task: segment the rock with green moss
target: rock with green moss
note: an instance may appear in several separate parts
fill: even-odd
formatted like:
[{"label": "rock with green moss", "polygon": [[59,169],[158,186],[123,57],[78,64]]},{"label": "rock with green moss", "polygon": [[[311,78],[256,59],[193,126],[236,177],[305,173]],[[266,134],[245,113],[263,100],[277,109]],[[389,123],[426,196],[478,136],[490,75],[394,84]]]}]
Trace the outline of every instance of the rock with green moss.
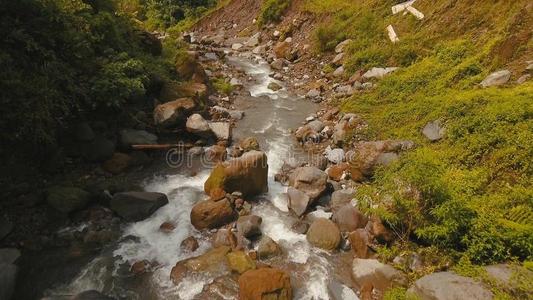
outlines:
[{"label": "rock with green moss", "polygon": [[249,270],[255,269],[256,268],[256,264],[255,263],[245,252],[241,251],[233,251],[235,252],[231,252],[226,255],[229,265],[230,268],[240,274],[241,274]]},{"label": "rock with green moss", "polygon": [[89,203],[90,199],[90,194],[84,190],[79,188],[73,187],[65,187],[57,186],[51,188],[48,190],[47,201],[48,204],[57,210],[64,213],[69,213],[83,208]]},{"label": "rock with green moss", "polygon": [[221,189],[229,193],[239,191],[243,193],[243,196],[254,196],[268,191],[268,167],[266,154],[260,151],[252,150],[244,154],[239,158],[217,165],[212,171],[204,186],[204,191],[208,194],[215,189]]}]

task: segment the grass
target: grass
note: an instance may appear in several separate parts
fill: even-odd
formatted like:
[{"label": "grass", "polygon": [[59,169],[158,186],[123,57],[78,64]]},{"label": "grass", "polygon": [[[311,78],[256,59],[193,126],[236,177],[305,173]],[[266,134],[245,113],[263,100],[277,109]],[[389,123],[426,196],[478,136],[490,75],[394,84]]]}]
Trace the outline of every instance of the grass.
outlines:
[{"label": "grass", "polygon": [[261,26],[280,21],[283,14],[286,9],[290,6],[291,2],[290,0],[265,0],[262,5],[259,17],[259,22],[257,23]]},{"label": "grass", "polygon": [[212,84],[215,89],[221,94],[230,95],[233,90],[233,86],[223,78],[221,77],[217,78],[215,78],[212,80]]},{"label": "grass", "polygon": [[[401,237],[400,241],[414,241],[421,245],[433,245],[456,260],[467,259],[475,264],[495,263],[508,260],[531,261],[533,254],[533,167],[530,160],[533,155],[533,83],[498,88],[481,89],[478,83],[493,70],[509,68],[517,78],[525,69],[525,61],[533,55],[530,39],[524,38],[533,24],[527,1],[476,1],[462,2],[447,0],[417,2],[415,6],[427,16],[421,22],[410,15],[392,15],[390,7],[400,1],[363,0],[355,2],[339,0],[307,1],[305,7],[310,12],[326,15],[326,21],[314,31],[315,48],[320,52],[331,52],[338,43],[346,39],[352,40],[345,52],[345,68],[348,73],[373,67],[398,66],[399,70],[380,81],[374,90],[356,95],[342,104],[343,111],[361,114],[371,125],[364,135],[374,139],[398,139],[414,141],[418,147],[401,157],[397,163],[377,171],[373,181],[359,189],[360,203],[368,203],[367,211],[381,216]],[[428,142],[421,132],[426,123],[439,119],[447,129],[445,139],[435,143]],[[393,25],[401,41],[392,45],[384,30],[389,23]]]}]

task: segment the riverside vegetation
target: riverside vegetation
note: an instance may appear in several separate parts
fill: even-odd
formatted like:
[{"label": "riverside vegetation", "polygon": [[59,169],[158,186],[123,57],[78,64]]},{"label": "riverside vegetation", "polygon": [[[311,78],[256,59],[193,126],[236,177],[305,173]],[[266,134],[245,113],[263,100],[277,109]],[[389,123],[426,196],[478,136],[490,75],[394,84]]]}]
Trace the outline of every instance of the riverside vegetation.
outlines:
[{"label": "riverside vegetation", "polygon": [[[292,132],[302,148],[322,158],[303,162],[285,160],[273,179],[286,189],[288,215],[295,220],[290,233],[306,234],[306,243],[329,252],[327,259],[315,253],[329,271],[326,295],[333,299],[415,299],[445,299],[450,294],[477,299],[532,299],[533,291],[533,31],[533,6],[527,0],[505,1],[415,1],[408,3],[426,15],[420,19],[406,10],[393,15],[391,7],[405,2],[397,0],[197,0],[23,0],[0,4],[2,43],[0,54],[2,101],[0,125],[4,142],[0,155],[7,163],[2,170],[7,196],[15,195],[19,183],[38,176],[52,177],[66,170],[65,163],[82,170],[83,158],[73,164],[65,158],[66,136],[81,121],[104,119],[114,129],[136,126],[162,135],[167,134],[190,143],[190,152],[208,153],[218,163],[203,186],[208,199],[190,204],[190,221],[195,229],[180,245],[184,253],[204,253],[171,262],[170,280],[179,287],[198,271],[211,276],[200,295],[215,298],[213,289],[239,299],[275,299],[306,298],[302,281],[312,281],[305,269],[288,258],[301,245],[272,236],[268,222],[283,220],[253,196],[277,197],[269,191],[271,155],[253,136],[231,145],[231,128],[255,107],[240,108],[244,99],[285,98],[284,93],[304,94],[305,101],[319,103],[320,110]],[[246,60],[270,65],[268,92],[256,97],[251,87],[259,82],[255,74],[236,69]],[[200,83],[206,86],[190,95],[193,110],[172,94],[165,93],[169,87]],[[180,101],[180,125],[159,122],[157,108]],[[159,261],[128,262],[136,276],[158,268]],[[112,197],[111,210],[127,221],[116,201],[144,196],[117,192]],[[158,205],[142,213],[141,221],[169,202],[163,194],[156,193]],[[266,129],[253,128],[262,142],[271,141]],[[385,28],[392,25],[400,40],[392,43]],[[160,228],[165,233],[174,232],[174,224],[165,221]],[[346,265],[355,284],[342,278]],[[213,249],[206,251],[203,239],[212,239]],[[155,125],[145,117],[153,111]],[[310,262],[309,269],[322,270]],[[343,257],[349,251],[349,264]]]}]

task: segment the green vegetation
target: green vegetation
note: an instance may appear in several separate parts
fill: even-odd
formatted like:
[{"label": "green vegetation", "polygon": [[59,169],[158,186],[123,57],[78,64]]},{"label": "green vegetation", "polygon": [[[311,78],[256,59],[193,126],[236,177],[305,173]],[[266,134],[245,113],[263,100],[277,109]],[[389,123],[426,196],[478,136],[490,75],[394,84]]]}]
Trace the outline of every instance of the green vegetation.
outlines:
[{"label": "green vegetation", "polygon": [[233,86],[223,78],[221,77],[217,78],[215,78],[212,82],[213,87],[220,93],[223,94],[230,95],[233,90]]},{"label": "green vegetation", "polygon": [[290,6],[290,0],[265,0],[262,5],[260,14],[259,19],[259,25],[265,25],[269,23],[276,22],[280,21],[281,17],[286,9]]},{"label": "green vegetation", "polygon": [[5,2],[0,7],[0,19],[3,41],[0,47],[0,65],[3,71],[0,80],[2,117],[0,123],[3,144],[1,157],[15,155],[30,159],[45,149],[57,147],[58,135],[74,121],[94,116],[114,118],[125,107],[150,107],[153,98],[157,96],[162,82],[175,78],[175,61],[179,54],[177,50],[180,46],[172,34],[166,38],[163,44],[146,30],[156,29],[163,30],[170,26],[182,26],[214,4],[214,1],[160,0],[22,0]]},{"label": "green vegetation", "polygon": [[[359,189],[359,197],[368,212],[380,215],[404,241],[412,240],[422,245],[433,245],[456,259],[463,258],[480,265],[515,259],[522,261],[533,259],[533,167],[530,162],[533,155],[533,84],[529,83],[502,88],[480,89],[478,83],[492,71],[507,67],[517,76],[524,71],[527,58],[533,54],[530,39],[516,38],[527,33],[532,24],[527,11],[527,1],[459,3],[455,1],[421,2],[414,5],[428,17],[421,22],[410,15],[392,15],[389,7],[401,1],[362,0],[352,4],[341,0],[319,1],[309,0],[306,7],[310,12],[323,13],[319,8],[334,2],[343,8],[339,10],[324,10],[326,21],[314,31],[316,50],[324,52],[331,51],[340,41],[352,39],[345,54],[347,72],[373,67],[400,66],[399,70],[380,81],[374,90],[357,95],[343,103],[343,110],[361,114],[370,124],[366,135],[376,139],[406,139],[416,141],[416,149],[404,154],[398,162],[377,171],[372,182]],[[426,123],[439,119],[446,129],[445,139],[435,143],[428,142],[420,132]],[[393,24],[401,41],[393,45],[388,39],[385,29],[388,24]]]}]

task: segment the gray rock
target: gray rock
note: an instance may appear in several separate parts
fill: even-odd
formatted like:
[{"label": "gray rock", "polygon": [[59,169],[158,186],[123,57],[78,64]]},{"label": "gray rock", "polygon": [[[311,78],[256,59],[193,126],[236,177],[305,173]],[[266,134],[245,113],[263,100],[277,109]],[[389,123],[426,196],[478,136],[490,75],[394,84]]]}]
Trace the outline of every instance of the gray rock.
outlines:
[{"label": "gray rock", "polygon": [[[405,274],[391,266],[386,264],[384,264],[375,259],[366,259],[354,258],[352,266],[352,276],[355,282],[360,286],[370,283],[374,286],[374,288],[383,292],[391,287],[404,286],[407,284],[407,278]],[[456,298],[459,299],[469,299],[467,298]]]},{"label": "gray rock", "polygon": [[337,54],[331,62],[333,65],[337,65],[341,64],[342,60],[344,56],[344,53],[340,53],[338,54]]},{"label": "gray rock", "polygon": [[261,230],[260,227],[262,222],[262,218],[258,216],[254,215],[249,215],[245,216],[241,216],[237,221],[237,229],[238,233],[246,238],[251,238],[261,234]]},{"label": "gray rock", "polygon": [[338,148],[332,149],[328,146],[329,147],[325,149],[324,153],[327,159],[331,162],[335,164],[338,164],[344,161],[345,153],[343,149],[342,148]]},{"label": "gray rock", "polygon": [[363,90],[369,90],[373,88],[374,86],[375,85],[371,82],[366,82],[361,85],[361,86]]},{"label": "gray rock", "polygon": [[120,131],[120,140],[122,145],[126,147],[131,147],[131,145],[140,144],[157,144],[157,140],[158,140],[157,136],[144,130],[124,129]]},{"label": "gray rock", "polygon": [[429,122],[426,124],[422,131],[423,135],[432,142],[437,141],[443,138],[445,133],[445,128],[440,124],[442,123],[438,120],[434,120],[436,121]]},{"label": "gray rock", "polygon": [[318,132],[322,131],[323,130],[325,126],[323,122],[319,120],[314,120],[310,122],[309,122],[306,126],[310,127],[313,131]]},{"label": "gray rock", "polygon": [[47,194],[47,203],[54,208],[59,211],[65,213],[69,213],[83,208],[89,203],[90,199],[90,194],[84,190],[74,187],[66,187],[56,186],[48,189]]},{"label": "gray rock", "polygon": [[251,37],[250,37],[248,41],[246,41],[245,45],[249,47],[254,47],[258,45],[259,45],[260,41],[259,42],[260,34],[261,33],[257,32]]},{"label": "gray rock", "polygon": [[234,43],[234,45],[233,43],[231,47],[232,49],[233,50],[237,50],[241,49],[244,45],[240,43]]},{"label": "gray rock", "polygon": [[480,84],[484,88],[492,86],[498,86],[506,84],[509,80],[511,76],[511,72],[508,70],[502,70],[492,73],[485,78]]},{"label": "gray rock", "polygon": [[231,124],[228,122],[211,122],[210,121],[209,126],[211,130],[214,134],[218,140],[228,141],[230,140],[232,135],[232,131]]},{"label": "gray rock", "polygon": [[517,281],[513,280],[513,275],[519,271],[523,274],[527,274],[527,278],[533,278],[533,272],[523,267],[515,265],[503,264],[494,265],[486,266],[484,268],[489,276],[507,288],[511,288],[512,289],[516,288]]},{"label": "gray rock", "polygon": [[396,161],[399,159],[399,155],[397,153],[393,152],[387,152],[383,153],[380,153],[377,158],[376,160],[376,164],[379,165],[387,166]]},{"label": "gray rock", "polygon": [[335,211],[339,209],[345,205],[351,202],[351,201],[354,197],[355,193],[355,190],[351,189],[342,189],[336,191],[332,193],[331,197],[330,204],[332,211]]},{"label": "gray rock", "polygon": [[354,89],[349,85],[340,85],[342,86],[338,86],[335,90],[339,95],[344,96],[350,96],[354,94]]},{"label": "gray rock", "polygon": [[362,78],[368,79],[373,78],[380,79],[393,72],[397,70],[399,68],[395,67],[379,68],[377,68],[375,67],[370,70],[366,72],[362,75],[364,77]]},{"label": "gray rock", "polygon": [[219,106],[215,106],[211,108],[213,109],[213,110],[224,115],[224,116],[229,117],[233,119],[238,120],[242,119],[244,116],[244,111],[234,110],[227,109],[223,107]]},{"label": "gray rock", "polygon": [[237,78],[233,77],[234,78],[231,78],[230,82],[229,82],[231,86],[236,87],[242,87],[243,85],[241,81]]},{"label": "gray rock", "polygon": [[334,280],[332,280],[328,285],[328,290],[330,295],[330,299],[333,300],[359,300],[359,298],[355,292],[350,288]]},{"label": "gray rock", "polygon": [[427,275],[419,279],[408,289],[407,294],[416,296],[422,300],[454,300],[458,299],[481,300],[493,299],[493,293],[481,283],[470,278],[458,275],[452,272],[438,272]]},{"label": "gray rock", "polygon": [[338,226],[341,232],[351,232],[356,230],[360,228],[364,228],[368,222],[368,218],[364,215],[357,209],[351,204],[346,204],[339,208],[340,209],[335,209],[333,214],[332,219]]},{"label": "gray rock", "polygon": [[110,202],[110,208],[120,216],[126,220],[136,222],[145,219],[154,213],[158,209],[168,203],[168,199],[166,195],[162,193],[152,192],[126,192],[122,193],[118,193],[114,195]]},{"label": "gray rock", "polygon": [[334,71],[332,75],[335,77],[340,77],[344,75],[344,68],[345,67],[341,66],[339,67]]},{"label": "gray rock", "polygon": [[219,59],[216,53],[212,52],[206,52],[204,56],[206,60],[208,60],[215,61]]},{"label": "gray rock", "polygon": [[295,169],[289,177],[289,185],[305,193],[313,201],[319,198],[325,191],[328,177],[326,173],[318,168],[309,166],[310,167],[302,167]]},{"label": "gray rock", "polygon": [[252,53],[257,54],[264,54],[266,51],[266,46],[262,45],[255,47],[252,51]]},{"label": "gray rock", "polygon": [[303,215],[306,211],[310,203],[310,199],[308,195],[307,195],[303,192],[296,189],[292,187],[287,188],[288,202],[288,208],[298,216],[298,217]]},{"label": "gray rock", "polygon": [[358,81],[355,81],[352,86],[353,89],[356,90],[362,90],[363,88],[362,83]]},{"label": "gray rock", "polygon": [[202,136],[206,137],[212,134],[211,129],[208,122],[199,114],[193,114],[187,118],[186,124],[186,128],[188,132]]},{"label": "gray rock", "polygon": [[352,41],[350,38],[339,43],[335,48],[335,52],[338,53],[344,52],[345,47]]},{"label": "gray rock", "polygon": [[306,98],[311,98],[311,99],[320,97],[321,94],[319,90],[315,89],[313,89],[307,92],[309,93],[306,94]]}]

